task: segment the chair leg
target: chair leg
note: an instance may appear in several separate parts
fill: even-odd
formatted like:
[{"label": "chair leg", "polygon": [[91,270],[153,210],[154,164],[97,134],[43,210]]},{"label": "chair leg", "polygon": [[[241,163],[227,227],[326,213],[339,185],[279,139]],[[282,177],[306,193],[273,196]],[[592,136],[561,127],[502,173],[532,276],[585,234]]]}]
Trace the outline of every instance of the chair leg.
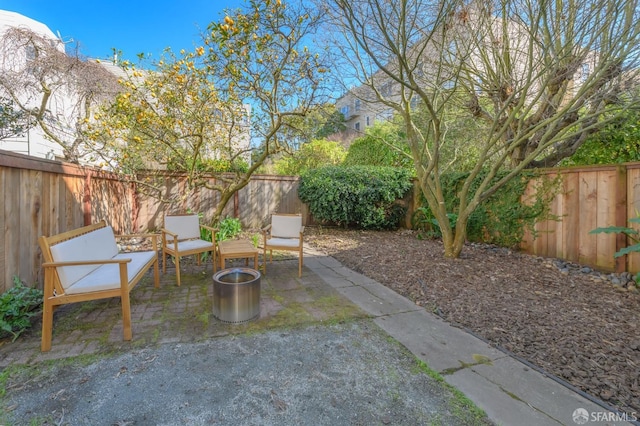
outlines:
[{"label": "chair leg", "polygon": [[43,304],[42,323],[42,330],[41,351],[44,352],[50,351],[52,342],[52,336],[53,314],[53,308],[52,303],[45,300]]},{"label": "chair leg", "polygon": [[299,276],[300,278],[302,274],[303,260],[303,251],[302,246],[299,251]]},{"label": "chair leg", "polygon": [[163,246],[162,252],[163,274],[166,274],[166,254]]},{"label": "chair leg", "polygon": [[181,285],[180,272],[180,256],[176,255],[175,258],[176,277],[177,281],[177,285],[179,286]]},{"label": "chair leg", "polygon": [[121,295],[122,310],[123,324],[123,336],[124,340],[128,341],[132,340],[131,317],[129,291],[123,291]]},{"label": "chair leg", "polygon": [[159,288],[159,262],[156,260],[154,264],[154,286],[155,288]]},{"label": "chair leg", "polygon": [[263,251],[263,274],[266,275],[267,263],[267,253],[266,244],[264,244]]}]

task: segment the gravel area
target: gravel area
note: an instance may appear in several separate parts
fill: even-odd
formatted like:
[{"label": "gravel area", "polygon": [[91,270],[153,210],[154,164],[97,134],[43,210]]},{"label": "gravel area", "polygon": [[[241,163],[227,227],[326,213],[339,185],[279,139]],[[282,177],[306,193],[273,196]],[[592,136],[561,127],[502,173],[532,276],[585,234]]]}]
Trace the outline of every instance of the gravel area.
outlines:
[{"label": "gravel area", "polygon": [[49,366],[34,366],[33,376],[11,377],[2,406],[14,425],[71,425],[75,426],[176,425],[317,425],[419,425],[432,424],[457,426],[493,424],[450,389],[418,368],[415,358],[403,347],[390,341],[387,335],[370,321],[362,320],[345,323],[223,337],[199,343],[167,344],[130,351],[116,356],[105,356],[89,361],[56,362]]}]

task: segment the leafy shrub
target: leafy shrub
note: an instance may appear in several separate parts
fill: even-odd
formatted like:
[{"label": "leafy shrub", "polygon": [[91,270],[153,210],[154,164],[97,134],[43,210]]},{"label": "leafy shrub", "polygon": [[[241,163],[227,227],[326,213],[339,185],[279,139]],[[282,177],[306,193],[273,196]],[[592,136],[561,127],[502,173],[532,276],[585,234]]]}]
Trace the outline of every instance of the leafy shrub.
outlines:
[{"label": "leafy shrub", "polygon": [[348,166],[363,165],[378,166],[401,167],[413,170],[414,166],[409,147],[406,141],[406,137],[399,126],[389,123],[376,123],[372,126],[367,128],[364,136],[355,139],[348,149],[343,165]]},{"label": "leafy shrub", "polygon": [[0,297],[0,335],[9,334],[13,336],[14,342],[22,332],[31,327],[31,323],[30,318],[38,313],[38,308],[42,305],[43,297],[43,292],[38,289],[27,287],[20,281],[18,277],[14,277],[14,286],[5,292]]},{"label": "leafy shrub", "polygon": [[604,164],[617,164],[625,162],[640,161],[640,113],[635,109],[630,109],[622,114],[616,112],[617,118],[587,139],[572,156],[562,161],[561,166]]},{"label": "leafy shrub", "polygon": [[300,185],[298,190],[300,199],[309,205],[310,211],[317,220],[333,223],[347,227],[351,225],[367,229],[391,229],[396,228],[407,210],[396,202],[403,197],[412,186],[409,171],[405,169],[388,167],[363,166],[341,167],[331,166],[318,169],[311,170],[301,176]]},{"label": "leafy shrub", "polygon": [[[522,204],[521,199],[530,179],[534,177],[534,173],[526,173],[521,176],[510,181],[478,207],[470,216],[467,228],[467,238],[472,241],[478,241],[494,244],[505,247],[515,247],[521,242],[526,229],[533,230],[533,226],[537,220],[548,213],[549,203],[555,194],[555,181],[545,182],[539,190],[531,204]],[[445,201],[447,200],[447,211],[452,212],[456,211],[459,205],[458,193],[468,175],[466,172],[444,174],[441,179]],[[437,238],[441,236],[437,221],[423,200],[424,207],[417,209],[412,218],[412,226],[421,232],[419,236],[429,238]],[[471,193],[474,193],[485,175],[481,174],[472,183]],[[455,226],[456,215],[452,213],[448,213],[451,225]],[[499,173],[493,180],[499,180],[503,175]]]},{"label": "leafy shrub", "polygon": [[277,160],[274,165],[276,173],[280,175],[299,175],[308,170],[329,165],[338,165],[343,161],[347,151],[338,142],[321,139],[322,140],[315,140],[303,144],[299,150],[290,155],[285,156]]},{"label": "leafy shrub", "polygon": [[240,220],[236,218],[227,217],[221,221],[218,225],[218,231],[216,234],[216,240],[218,242],[234,238],[241,233],[242,227]]}]

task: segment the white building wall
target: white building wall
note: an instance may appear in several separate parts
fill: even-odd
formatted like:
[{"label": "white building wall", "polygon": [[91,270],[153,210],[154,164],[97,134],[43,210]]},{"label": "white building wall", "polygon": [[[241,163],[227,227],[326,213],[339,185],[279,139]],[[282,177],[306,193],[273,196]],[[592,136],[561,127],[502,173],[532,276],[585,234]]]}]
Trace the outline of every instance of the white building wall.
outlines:
[{"label": "white building wall", "polygon": [[[16,152],[42,158],[49,158],[62,157],[63,153],[62,148],[57,144],[48,140],[39,127],[34,126],[22,135],[12,138],[0,140],[0,149]],[[8,28],[26,28],[41,36],[51,40],[56,46],[59,51],[64,52],[64,43],[44,24],[15,12],[0,9],[0,38]],[[16,52],[6,52],[0,51],[0,72],[13,64],[26,62],[27,58],[26,51]],[[52,99],[49,106],[51,110],[63,115],[67,112],[71,103],[69,99],[64,99],[57,93]],[[26,97],[21,101],[27,101]]]}]

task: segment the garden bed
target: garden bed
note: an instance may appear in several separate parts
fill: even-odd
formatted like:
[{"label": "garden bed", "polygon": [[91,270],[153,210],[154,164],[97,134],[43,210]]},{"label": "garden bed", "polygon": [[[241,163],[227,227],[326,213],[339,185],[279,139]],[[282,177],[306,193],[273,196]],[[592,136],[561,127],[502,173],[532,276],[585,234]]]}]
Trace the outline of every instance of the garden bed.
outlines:
[{"label": "garden bed", "polygon": [[499,348],[505,349],[593,396],[627,413],[640,412],[640,294],[637,290],[611,284],[604,274],[592,273],[588,268],[572,267],[553,259],[545,259],[494,246],[475,244],[466,245],[459,259],[444,259],[441,241],[418,239],[413,231],[379,232],[306,227],[305,239],[308,244],[334,257],[348,267],[374,279],[440,316],[448,322],[471,331]]}]

